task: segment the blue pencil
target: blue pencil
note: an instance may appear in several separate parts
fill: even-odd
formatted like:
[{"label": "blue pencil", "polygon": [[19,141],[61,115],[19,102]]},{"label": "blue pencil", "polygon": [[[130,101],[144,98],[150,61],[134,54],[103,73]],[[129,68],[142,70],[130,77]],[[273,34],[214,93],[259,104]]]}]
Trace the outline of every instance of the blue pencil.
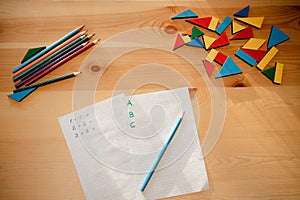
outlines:
[{"label": "blue pencil", "polygon": [[60,44],[76,34],[86,26],[84,25],[81,26],[75,29],[66,35],[55,42],[45,49],[31,57],[31,58],[22,63],[18,66],[13,69],[12,72],[14,73],[21,69],[41,56],[45,54]]},{"label": "blue pencil", "polygon": [[177,122],[175,127],[174,128],[172,132],[167,139],[162,148],[152,167],[145,178],[141,186],[140,185],[140,190],[143,192],[145,189],[153,174],[160,161],[166,150],[171,141],[175,134],[178,128],[182,121],[183,117],[185,113],[184,111],[183,113]]}]

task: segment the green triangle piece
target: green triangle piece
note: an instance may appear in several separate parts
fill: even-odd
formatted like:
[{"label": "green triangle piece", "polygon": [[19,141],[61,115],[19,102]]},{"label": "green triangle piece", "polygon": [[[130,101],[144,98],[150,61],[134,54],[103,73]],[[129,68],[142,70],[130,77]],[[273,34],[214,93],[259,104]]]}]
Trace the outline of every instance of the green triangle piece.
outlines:
[{"label": "green triangle piece", "polygon": [[10,98],[15,100],[16,101],[20,102],[35,90],[37,89],[37,87],[33,87],[35,88],[32,88],[18,92],[11,94],[8,95],[9,98],[10,96]]},{"label": "green triangle piece", "polygon": [[267,77],[273,82],[274,80],[276,68],[276,66],[273,67],[263,71],[261,72]]},{"label": "green triangle piece", "polygon": [[22,63],[24,62],[33,56],[46,48],[45,46],[42,47],[32,48],[28,50],[21,62]]},{"label": "green triangle piece", "polygon": [[193,39],[200,36],[204,34],[202,31],[197,28],[198,27],[193,26],[192,32],[191,39]]}]

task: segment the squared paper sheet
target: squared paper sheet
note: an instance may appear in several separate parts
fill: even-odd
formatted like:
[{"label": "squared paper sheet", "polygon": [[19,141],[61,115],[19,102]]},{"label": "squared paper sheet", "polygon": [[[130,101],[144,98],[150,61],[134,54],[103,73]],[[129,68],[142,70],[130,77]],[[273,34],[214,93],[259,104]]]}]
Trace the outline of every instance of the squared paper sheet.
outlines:
[{"label": "squared paper sheet", "polygon": [[[59,119],[60,124],[70,151],[85,194],[87,199],[155,199],[208,190],[208,181],[192,110],[188,88],[179,88],[181,89],[170,90],[127,97],[120,95],[64,116]],[[139,188],[145,177],[147,172],[151,167],[165,140],[172,130],[183,111],[186,113],[180,126],[144,192],[140,192]],[[135,125],[131,129],[130,124]]]}]

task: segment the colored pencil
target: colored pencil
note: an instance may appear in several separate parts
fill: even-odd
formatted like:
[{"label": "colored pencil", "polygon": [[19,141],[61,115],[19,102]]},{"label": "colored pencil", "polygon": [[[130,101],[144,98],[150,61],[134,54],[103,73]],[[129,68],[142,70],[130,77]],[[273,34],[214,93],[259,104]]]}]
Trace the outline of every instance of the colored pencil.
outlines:
[{"label": "colored pencil", "polygon": [[50,45],[50,46],[36,54],[24,62],[19,65],[20,66],[15,67],[12,71],[14,73],[38,58],[51,50],[60,44],[68,39],[82,30],[85,26],[86,25],[83,25],[75,29],[66,35]]},{"label": "colored pencil", "polygon": [[91,34],[87,36],[85,35],[80,37],[73,41],[69,44],[64,47],[53,54],[49,56],[45,59],[41,61],[35,65],[21,73],[13,78],[13,81],[16,81],[20,79],[21,77],[21,80],[25,79],[25,78],[38,70],[43,67],[62,56],[73,49],[77,46],[88,41],[90,41],[88,40],[96,34]]},{"label": "colored pencil", "polygon": [[13,77],[15,77],[26,70],[29,69],[36,64],[40,62],[48,57],[52,55],[59,50],[73,41],[82,36],[87,32],[85,31],[81,31],[65,41],[60,44],[48,52],[38,58],[27,65],[25,66],[21,69],[12,74]]},{"label": "colored pencil", "polygon": [[23,84],[26,86],[31,84],[57,68],[71,59],[76,56],[80,54],[91,47],[96,44],[99,40],[95,40],[86,44],[82,44],[82,46],[84,47],[80,48],[70,55],[70,54],[62,60],[59,61],[59,62],[52,66],[48,68],[34,76],[29,79],[28,78],[25,82],[25,79]]},{"label": "colored pencil", "polygon": [[73,77],[74,77],[81,73],[82,72],[75,72],[67,74],[51,79],[47,80],[34,84],[32,84],[28,86],[13,90],[14,94],[15,93],[26,90],[33,88],[41,87],[42,86],[57,82],[63,80]]},{"label": "colored pencil", "polygon": [[184,111],[181,116],[178,120],[172,132],[167,139],[164,144],[161,150],[152,167],[145,178],[141,186],[140,185],[140,190],[143,192],[145,189],[152,176],[158,165],[166,150],[174,136],[177,130],[181,123],[185,113]]}]

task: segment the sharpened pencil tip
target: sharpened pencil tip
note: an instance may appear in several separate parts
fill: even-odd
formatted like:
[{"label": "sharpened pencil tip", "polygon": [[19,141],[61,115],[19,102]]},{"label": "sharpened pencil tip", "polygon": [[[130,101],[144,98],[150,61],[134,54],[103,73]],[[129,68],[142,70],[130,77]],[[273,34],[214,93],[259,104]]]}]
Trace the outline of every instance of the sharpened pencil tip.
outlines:
[{"label": "sharpened pencil tip", "polygon": [[91,38],[96,34],[94,32],[93,34],[91,34],[86,37]]},{"label": "sharpened pencil tip", "polygon": [[83,25],[77,28],[80,29],[78,30],[82,30],[86,25]]},{"label": "sharpened pencil tip", "polygon": [[181,118],[183,118],[185,114],[186,111],[185,110],[182,114]]},{"label": "sharpened pencil tip", "polygon": [[83,72],[73,72],[73,73],[75,76],[81,74]]}]

